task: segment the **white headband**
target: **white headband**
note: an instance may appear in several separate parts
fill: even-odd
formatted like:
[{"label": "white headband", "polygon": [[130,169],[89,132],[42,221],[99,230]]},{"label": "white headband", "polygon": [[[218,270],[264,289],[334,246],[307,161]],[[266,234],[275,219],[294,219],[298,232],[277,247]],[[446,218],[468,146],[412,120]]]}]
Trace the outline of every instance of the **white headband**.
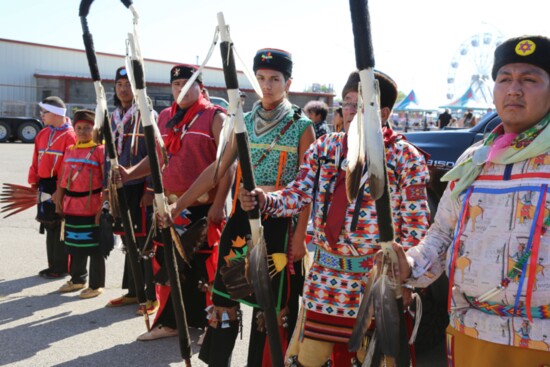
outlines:
[{"label": "white headband", "polygon": [[41,108],[50,112],[57,115],[61,116],[65,116],[66,114],[66,108],[63,108],[40,102],[38,103]]}]

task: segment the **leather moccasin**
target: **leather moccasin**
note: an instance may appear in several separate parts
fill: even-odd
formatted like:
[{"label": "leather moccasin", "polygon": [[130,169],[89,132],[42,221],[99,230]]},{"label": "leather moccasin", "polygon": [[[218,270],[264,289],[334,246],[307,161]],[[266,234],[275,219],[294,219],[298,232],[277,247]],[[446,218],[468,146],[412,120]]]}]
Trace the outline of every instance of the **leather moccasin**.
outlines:
[{"label": "leather moccasin", "polygon": [[137,340],[140,341],[148,341],[169,337],[173,337],[178,335],[178,333],[177,329],[174,329],[160,325],[154,328],[150,331],[138,336]]},{"label": "leather moccasin", "polygon": [[81,292],[79,296],[81,299],[85,299],[92,298],[96,297],[103,293],[103,289],[101,288],[94,289],[90,288],[86,288]]},{"label": "leather moccasin", "polygon": [[106,304],[106,307],[119,307],[138,303],[138,301],[137,297],[133,297],[125,295],[111,300]]},{"label": "leather moccasin", "polygon": [[85,288],[85,284],[75,283],[74,283],[71,281],[67,281],[65,284],[60,287],[58,291],[61,293],[73,292],[81,289]]}]

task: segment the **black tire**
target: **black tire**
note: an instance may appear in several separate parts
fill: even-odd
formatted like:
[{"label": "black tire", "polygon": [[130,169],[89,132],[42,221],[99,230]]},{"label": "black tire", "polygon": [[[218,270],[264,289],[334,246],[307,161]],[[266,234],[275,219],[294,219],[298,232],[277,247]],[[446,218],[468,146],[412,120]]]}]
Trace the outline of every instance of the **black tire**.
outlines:
[{"label": "black tire", "polygon": [[11,129],[9,125],[9,124],[4,121],[0,121],[0,143],[5,142],[10,138],[11,134]]},{"label": "black tire", "polygon": [[37,135],[40,130],[40,127],[35,123],[30,121],[26,121],[22,123],[21,123],[19,127],[18,128],[18,132],[17,134],[19,139],[24,143],[34,143],[34,141]]}]

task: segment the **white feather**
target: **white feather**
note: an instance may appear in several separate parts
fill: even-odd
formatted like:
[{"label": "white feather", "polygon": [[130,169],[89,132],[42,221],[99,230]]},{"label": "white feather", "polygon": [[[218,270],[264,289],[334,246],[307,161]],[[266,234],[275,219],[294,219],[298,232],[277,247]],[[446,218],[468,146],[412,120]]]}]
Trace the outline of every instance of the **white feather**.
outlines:
[{"label": "white feather", "polygon": [[[347,134],[347,145],[348,149],[346,157],[347,161],[347,171],[350,172],[354,171],[358,163],[364,161],[364,154],[363,135],[364,131],[363,126],[363,119],[362,114],[363,102],[361,97],[361,93],[358,93],[358,97],[357,112],[350,124]],[[359,84],[359,91],[361,87]]]},{"label": "white feather", "polygon": [[379,91],[378,83],[375,78],[373,68],[359,71],[365,106],[363,123],[365,135],[364,134],[365,141],[364,145],[366,150],[367,164],[367,172],[369,180],[371,196],[376,200],[382,196],[385,179],[385,175],[384,171],[385,163],[384,145],[380,112]]},{"label": "white feather", "polygon": [[94,128],[99,129],[103,128],[105,121],[105,116],[107,109],[107,102],[105,92],[103,87],[101,81],[95,81],[94,86],[96,94],[96,106],[95,113]]}]

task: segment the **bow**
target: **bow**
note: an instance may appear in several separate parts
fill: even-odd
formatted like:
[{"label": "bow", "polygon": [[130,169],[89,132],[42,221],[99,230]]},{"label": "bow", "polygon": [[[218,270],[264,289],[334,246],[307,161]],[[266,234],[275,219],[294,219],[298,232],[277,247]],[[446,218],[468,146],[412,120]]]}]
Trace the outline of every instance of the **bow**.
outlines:
[{"label": "bow", "polygon": [[105,141],[105,145],[111,166],[111,173],[115,179],[116,185],[117,203],[120,209],[126,242],[128,245],[128,253],[130,260],[131,271],[135,281],[136,292],[138,300],[144,316],[147,329],[150,330],[148,315],[146,311],[146,305],[147,301],[145,293],[144,281],[139,262],[138,248],[136,243],[125,191],[120,177],[118,159],[117,160],[116,149],[111,128],[111,123],[107,108],[107,98],[102,84],[97,62],[92,35],[89,30],[87,19],[88,13],[93,0],[81,0],[79,11],[83,33],[83,38],[88,62],[96,94],[96,110],[94,127],[103,133]]},{"label": "bow", "polygon": [[[161,171],[155,143],[156,130],[158,131],[153,110],[146,93],[146,86],[143,63],[137,32],[138,15],[131,0],[122,0],[125,6],[132,11],[134,22],[134,32],[127,35],[131,53],[130,62],[132,74],[130,80],[136,91],[137,101],[143,117],[143,126],[150,166],[155,199],[156,209],[162,218],[169,213],[163,187]],[[164,248],[164,255],[171,287],[172,299],[178,332],[181,356],[185,360],[186,366],[191,366],[191,359],[192,353],[183,297],[175,251],[169,225],[160,229]]]}]

